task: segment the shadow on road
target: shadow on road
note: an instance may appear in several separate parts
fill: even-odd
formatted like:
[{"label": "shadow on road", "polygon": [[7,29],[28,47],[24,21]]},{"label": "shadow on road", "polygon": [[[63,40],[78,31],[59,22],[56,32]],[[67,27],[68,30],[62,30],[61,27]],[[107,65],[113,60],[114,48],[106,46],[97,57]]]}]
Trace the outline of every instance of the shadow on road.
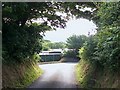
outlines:
[{"label": "shadow on road", "polygon": [[77,88],[77,85],[75,77],[75,72],[74,74],[75,70],[75,65],[78,63],[74,62],[68,62],[66,63],[61,63],[51,64],[47,64],[39,65],[39,66],[44,72],[44,74],[31,84],[28,88]]},{"label": "shadow on road", "polygon": [[30,86],[27,88],[77,88],[77,85],[76,84],[66,83],[65,83],[61,81],[43,81],[39,82],[39,79],[35,81],[37,83],[34,83]]}]

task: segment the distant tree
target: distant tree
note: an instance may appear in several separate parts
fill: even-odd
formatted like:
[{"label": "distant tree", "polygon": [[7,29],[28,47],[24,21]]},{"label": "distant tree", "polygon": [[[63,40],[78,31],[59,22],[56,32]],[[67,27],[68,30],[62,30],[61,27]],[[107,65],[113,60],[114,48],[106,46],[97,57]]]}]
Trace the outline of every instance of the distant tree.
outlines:
[{"label": "distant tree", "polygon": [[[73,57],[78,57],[79,52],[79,48],[81,48],[86,41],[87,39],[88,38],[84,35],[77,35],[79,36],[75,35],[70,36],[68,39],[67,37],[67,41],[65,42],[67,42],[66,47],[70,49],[74,49],[71,51],[66,52],[66,55],[69,56],[70,55],[71,58],[73,54]],[[69,53],[70,53],[71,54],[69,54]]]},{"label": "distant tree", "polygon": [[52,42],[48,40],[43,40],[42,46],[42,50],[45,50],[46,51],[50,49],[64,49],[66,44],[63,42]]},{"label": "distant tree", "polygon": [[66,44],[63,42],[53,42],[55,43],[51,43],[50,46],[51,49],[64,49]]},{"label": "distant tree", "polygon": [[67,42],[66,46],[71,49],[79,50],[79,48],[83,46],[83,42],[84,44],[87,39],[88,38],[84,35],[77,35],[79,36],[75,35],[73,35],[71,36],[68,38],[67,37],[67,41],[65,42]]}]

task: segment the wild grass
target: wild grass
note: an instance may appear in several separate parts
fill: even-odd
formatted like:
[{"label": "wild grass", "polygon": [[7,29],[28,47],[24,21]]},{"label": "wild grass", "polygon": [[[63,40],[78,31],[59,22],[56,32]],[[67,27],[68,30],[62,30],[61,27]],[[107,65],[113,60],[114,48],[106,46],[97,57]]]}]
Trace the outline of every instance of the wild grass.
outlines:
[{"label": "wild grass", "polygon": [[120,81],[120,74],[119,72],[113,73],[111,73],[107,67],[103,69],[100,69],[96,66],[91,65],[88,61],[84,60],[80,60],[79,64],[77,64],[76,69],[76,79],[78,83],[78,87],[83,88],[120,88],[120,83],[119,85]]},{"label": "wild grass", "polygon": [[7,66],[9,65],[4,65],[3,68],[3,74],[2,72],[3,76],[2,75],[3,79],[2,77],[3,81],[2,79],[3,82],[3,87],[18,88],[24,88],[28,86],[35,80],[39,77],[40,77],[40,76],[43,72],[39,67],[37,64],[38,63],[31,62],[27,62],[29,61],[22,63],[19,65],[11,65]]},{"label": "wild grass", "polygon": [[76,67],[76,75],[78,82],[80,88],[88,87],[88,81],[90,80],[91,74],[93,70],[93,68],[89,65],[91,64],[86,61],[82,60],[81,60],[77,66]]}]

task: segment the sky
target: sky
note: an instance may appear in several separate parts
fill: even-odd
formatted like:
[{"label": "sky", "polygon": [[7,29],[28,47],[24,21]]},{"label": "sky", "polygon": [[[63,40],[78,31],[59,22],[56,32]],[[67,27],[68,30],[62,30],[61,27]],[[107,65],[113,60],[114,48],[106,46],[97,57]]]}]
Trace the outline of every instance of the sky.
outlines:
[{"label": "sky", "polygon": [[47,31],[45,34],[44,39],[46,40],[50,40],[52,42],[66,42],[67,38],[73,35],[84,35],[88,36],[88,32],[90,32],[90,34],[95,34],[96,32],[96,26],[93,22],[86,19],[79,19],[75,20],[77,19],[73,19],[69,21],[68,22],[66,28],[64,29],[59,28],[53,31]]}]

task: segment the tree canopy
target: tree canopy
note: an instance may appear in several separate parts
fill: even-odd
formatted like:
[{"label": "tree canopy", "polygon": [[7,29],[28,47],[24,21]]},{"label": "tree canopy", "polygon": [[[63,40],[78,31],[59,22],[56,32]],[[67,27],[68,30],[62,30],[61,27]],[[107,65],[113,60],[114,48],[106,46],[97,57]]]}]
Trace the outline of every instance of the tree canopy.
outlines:
[{"label": "tree canopy", "polygon": [[80,57],[91,62],[92,63],[96,63],[96,65],[109,68],[109,70],[114,71],[115,71],[119,70],[120,66],[120,62],[119,57],[120,59],[120,52],[119,54],[120,48],[120,26],[119,28],[120,22],[120,10],[119,12],[120,6],[120,2],[108,2],[110,3],[104,2],[99,5],[99,8],[97,12],[95,17],[98,17],[98,21],[100,21],[97,23],[98,27],[98,31],[97,34],[90,40],[86,42],[88,43],[84,45],[83,48],[80,49]]},{"label": "tree canopy", "polygon": [[84,44],[87,39],[88,38],[84,35],[80,35],[76,36],[78,35],[73,35],[68,38],[67,39],[66,43],[67,41],[67,44],[66,44],[68,48],[73,49],[79,50],[78,49],[83,46],[83,42]]},{"label": "tree canopy", "polygon": [[62,42],[52,42],[48,40],[43,40],[42,46],[42,50],[46,50],[45,51],[52,49],[64,49],[66,47],[66,43]]},{"label": "tree canopy", "polygon": [[83,35],[73,35],[68,38],[67,39],[66,43],[67,41],[66,46],[68,48],[73,50],[68,50],[67,53],[66,51],[64,56],[71,57],[75,58],[78,57],[79,48],[81,48],[87,40],[87,36]]},{"label": "tree canopy", "polygon": [[[73,3],[69,2],[5,2],[3,3],[2,4],[2,15],[3,35],[3,62],[17,61],[22,62],[25,58],[29,58],[33,55],[38,53],[42,50],[42,46],[41,41],[42,43],[42,37],[43,37],[45,32],[49,30],[55,30],[55,28],[65,28],[66,24],[67,21],[73,16],[77,17],[75,18],[80,18],[80,17],[89,19],[90,20],[91,20],[93,15],[92,15],[95,11],[96,6],[94,3],[90,2],[89,3],[83,2],[77,2]],[[84,10],[85,7],[90,7],[92,11]],[[37,19],[40,19],[40,23],[36,23],[33,21]],[[59,12],[63,14],[61,15],[57,14],[57,12]],[[63,15],[66,14],[66,16]]]}]

